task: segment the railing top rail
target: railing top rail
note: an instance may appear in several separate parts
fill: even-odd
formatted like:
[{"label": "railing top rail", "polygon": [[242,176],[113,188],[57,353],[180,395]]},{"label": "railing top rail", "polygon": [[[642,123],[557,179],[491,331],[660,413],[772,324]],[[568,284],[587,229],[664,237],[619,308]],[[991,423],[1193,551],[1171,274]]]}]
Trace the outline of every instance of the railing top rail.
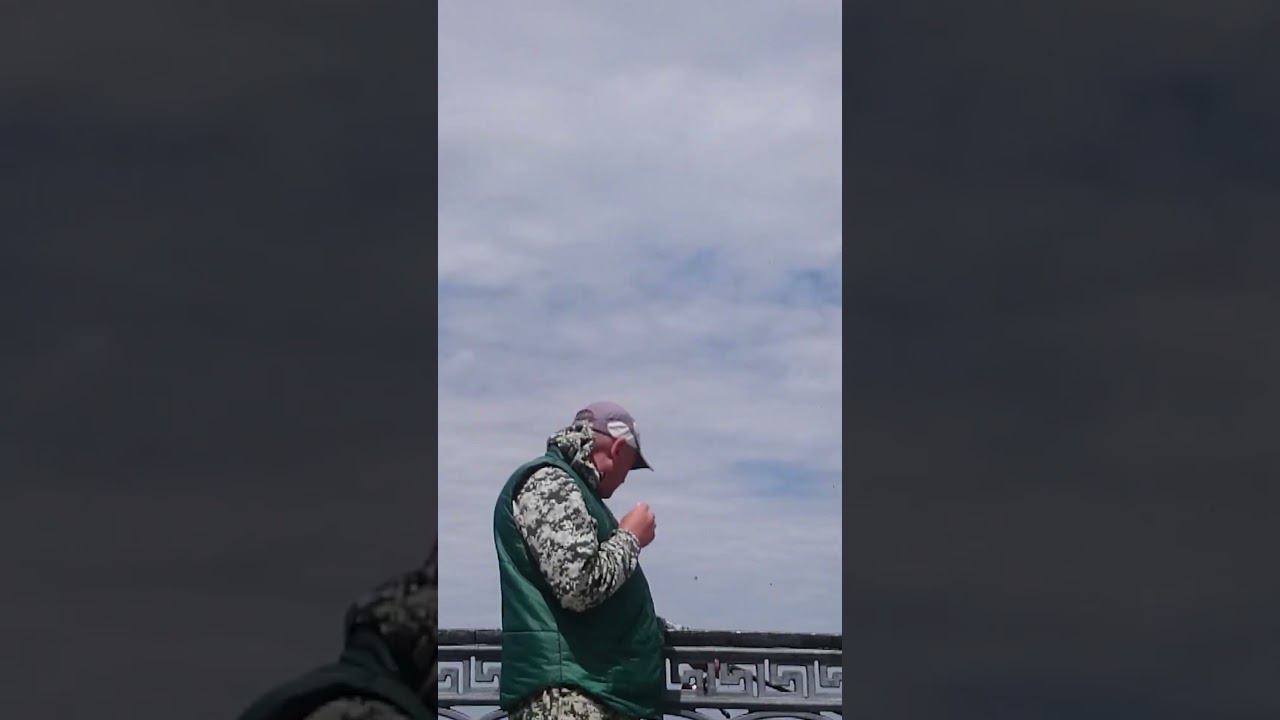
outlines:
[{"label": "railing top rail", "polygon": [[[757,648],[774,648],[842,650],[842,634],[707,630],[671,630],[666,632],[667,645],[673,647],[706,646]],[[439,634],[439,644],[443,646],[466,645],[500,645],[502,633],[496,629],[442,629]]]}]

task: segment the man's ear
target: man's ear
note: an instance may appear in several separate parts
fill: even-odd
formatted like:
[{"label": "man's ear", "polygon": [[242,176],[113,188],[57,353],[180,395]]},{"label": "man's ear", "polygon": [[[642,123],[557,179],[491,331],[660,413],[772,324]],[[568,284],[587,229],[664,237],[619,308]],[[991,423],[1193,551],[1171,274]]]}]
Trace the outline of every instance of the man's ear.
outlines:
[{"label": "man's ear", "polygon": [[626,443],[625,438],[615,438],[611,446],[610,455],[613,458],[620,457],[622,445]]}]

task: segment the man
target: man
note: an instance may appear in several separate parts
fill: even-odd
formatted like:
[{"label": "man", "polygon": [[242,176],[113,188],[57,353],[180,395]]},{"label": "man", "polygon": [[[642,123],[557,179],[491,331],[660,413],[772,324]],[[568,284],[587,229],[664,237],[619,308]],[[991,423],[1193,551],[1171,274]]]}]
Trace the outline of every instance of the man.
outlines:
[{"label": "man", "polygon": [[437,695],[437,561],[435,548],[423,565],[381,584],[353,604],[346,613],[344,650],[338,661],[315,670],[265,694],[240,716],[240,720],[434,720]]},{"label": "man", "polygon": [[650,467],[642,454],[635,421],[625,409],[612,402],[596,402],[579,411],[571,425],[548,438],[545,454],[521,466],[510,476],[495,505],[494,527],[502,597],[503,645],[500,704],[516,720],[659,718],[664,690],[663,622],[656,616],[648,585],[638,563],[639,554],[655,538],[656,522],[648,504],[640,503],[618,521],[603,503],[622,485],[631,469]]}]

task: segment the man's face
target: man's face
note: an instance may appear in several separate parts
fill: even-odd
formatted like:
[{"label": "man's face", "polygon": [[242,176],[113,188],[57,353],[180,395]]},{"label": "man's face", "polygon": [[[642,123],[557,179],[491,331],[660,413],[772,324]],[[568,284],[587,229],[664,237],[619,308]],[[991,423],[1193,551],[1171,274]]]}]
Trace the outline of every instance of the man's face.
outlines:
[{"label": "man's face", "polygon": [[602,498],[609,498],[625,481],[626,477],[636,460],[636,452],[624,439],[615,439],[597,433],[596,439],[597,447],[596,464],[601,476],[598,492]]}]

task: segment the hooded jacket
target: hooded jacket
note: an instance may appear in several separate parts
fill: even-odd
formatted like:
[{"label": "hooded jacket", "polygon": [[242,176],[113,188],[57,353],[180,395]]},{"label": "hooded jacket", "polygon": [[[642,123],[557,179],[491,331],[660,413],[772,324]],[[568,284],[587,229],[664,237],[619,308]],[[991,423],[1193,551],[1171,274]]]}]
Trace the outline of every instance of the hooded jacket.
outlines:
[{"label": "hooded jacket", "polygon": [[[645,577],[635,561],[639,543],[617,521],[598,496],[598,474],[590,464],[591,430],[574,426],[550,438],[546,454],[522,466],[511,475],[495,504],[494,529],[501,578],[503,629],[503,669],[500,686],[500,706],[518,715],[522,704],[550,688],[572,689],[624,716],[659,718],[664,690],[662,631]],[[543,483],[544,489],[525,490],[526,485]],[[532,505],[526,493],[536,493]]]}]

